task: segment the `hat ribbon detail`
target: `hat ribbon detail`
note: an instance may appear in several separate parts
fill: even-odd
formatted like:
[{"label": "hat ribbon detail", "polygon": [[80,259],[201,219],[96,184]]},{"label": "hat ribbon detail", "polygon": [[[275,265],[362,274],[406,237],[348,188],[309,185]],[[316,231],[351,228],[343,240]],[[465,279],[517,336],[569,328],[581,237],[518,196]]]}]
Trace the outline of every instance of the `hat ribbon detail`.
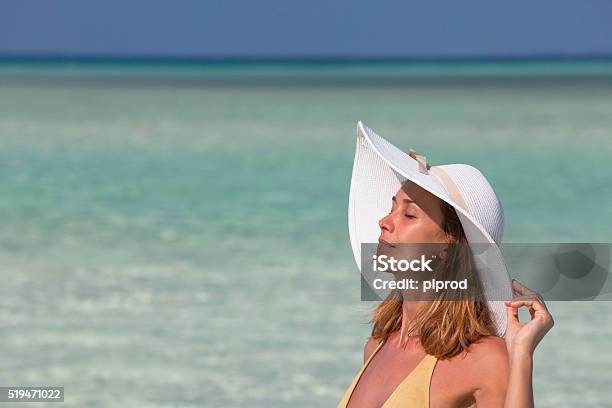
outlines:
[{"label": "hat ribbon detail", "polygon": [[468,213],[470,212],[461,192],[450,176],[441,168],[436,166],[432,166],[427,163],[426,157],[417,153],[414,149],[409,149],[409,156],[416,160],[417,168],[419,172],[429,175],[429,169],[440,179],[448,192],[452,200],[460,207]]},{"label": "hat ribbon detail", "polygon": [[435,174],[442,182],[449,194],[452,200],[467,213],[470,213],[469,209],[467,205],[459,188],[446,171],[441,168],[437,166],[430,167],[433,174]]},{"label": "hat ribbon detail", "polygon": [[429,174],[428,171],[430,167],[427,163],[426,157],[417,153],[414,149],[410,149],[409,152],[409,156],[416,160],[417,164],[417,170],[422,173],[425,174]]}]

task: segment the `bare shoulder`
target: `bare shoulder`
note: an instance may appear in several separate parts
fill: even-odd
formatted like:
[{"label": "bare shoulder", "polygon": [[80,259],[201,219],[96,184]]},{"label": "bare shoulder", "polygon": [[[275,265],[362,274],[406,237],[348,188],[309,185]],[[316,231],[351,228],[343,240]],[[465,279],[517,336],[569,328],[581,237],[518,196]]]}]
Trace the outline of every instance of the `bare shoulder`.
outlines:
[{"label": "bare shoulder", "polygon": [[470,345],[468,353],[473,359],[479,362],[483,360],[490,362],[498,363],[501,360],[506,361],[508,357],[506,345],[504,339],[496,336],[484,336],[476,342]]},{"label": "bare shoulder", "polygon": [[366,342],[364,349],[364,363],[365,363],[375,350],[379,344],[379,340],[372,337],[369,337],[367,341]]},{"label": "bare shoulder", "polygon": [[505,342],[502,338],[491,336],[486,336],[471,344],[466,351],[447,359],[442,359],[438,361],[432,380],[432,390],[444,390],[436,394],[435,400],[439,402],[438,406],[453,406],[470,401],[477,401],[479,406],[503,406],[503,399],[506,391],[508,379],[508,360]]},{"label": "bare shoulder", "polygon": [[470,345],[467,350],[452,358],[448,361],[463,369],[476,369],[480,372],[485,372],[489,368],[499,368],[500,364],[507,362],[508,358],[507,351],[504,339],[496,336],[485,336]]},{"label": "bare shoulder", "polygon": [[481,374],[477,377],[481,387],[505,388],[509,371],[509,365],[507,349],[504,339],[496,336],[487,336],[482,338],[469,346],[468,355],[469,364]]}]

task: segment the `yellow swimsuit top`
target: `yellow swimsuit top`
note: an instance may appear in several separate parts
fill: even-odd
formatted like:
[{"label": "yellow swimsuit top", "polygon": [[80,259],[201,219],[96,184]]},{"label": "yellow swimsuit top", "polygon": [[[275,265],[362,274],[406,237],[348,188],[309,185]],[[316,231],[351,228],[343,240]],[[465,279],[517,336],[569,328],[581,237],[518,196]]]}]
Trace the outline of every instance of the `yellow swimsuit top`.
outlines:
[{"label": "yellow swimsuit top", "polygon": [[[438,359],[434,356],[427,354],[413,370],[397,387],[383,404],[382,408],[392,408],[409,406],[412,408],[429,408],[429,392],[432,375]],[[346,408],[350,398],[360,378],[372,359],[380,349],[385,342],[381,342],[376,349],[367,360],[349,387],[337,408]]]}]

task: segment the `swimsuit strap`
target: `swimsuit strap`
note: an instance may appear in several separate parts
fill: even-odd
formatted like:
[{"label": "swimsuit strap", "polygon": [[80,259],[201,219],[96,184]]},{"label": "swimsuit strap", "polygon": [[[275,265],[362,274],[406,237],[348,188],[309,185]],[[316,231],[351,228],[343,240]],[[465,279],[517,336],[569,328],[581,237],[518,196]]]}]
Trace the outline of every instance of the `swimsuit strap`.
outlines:
[{"label": "swimsuit strap", "polygon": [[[383,405],[383,408],[393,408],[406,406],[406,402],[410,402],[410,407],[415,408],[429,408],[429,393],[431,380],[435,366],[438,360],[435,356],[427,354],[425,356],[409,374],[402,381],[390,395]],[[343,398],[336,408],[346,408],[355,388],[372,359],[383,346],[385,342],[381,342],[367,360],[350,385]]]}]

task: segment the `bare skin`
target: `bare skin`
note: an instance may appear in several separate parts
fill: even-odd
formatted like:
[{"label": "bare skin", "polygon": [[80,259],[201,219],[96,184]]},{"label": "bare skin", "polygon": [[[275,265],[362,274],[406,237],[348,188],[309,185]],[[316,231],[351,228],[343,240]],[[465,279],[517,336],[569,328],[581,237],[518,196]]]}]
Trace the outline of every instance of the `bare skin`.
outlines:
[{"label": "bare skin", "polygon": [[[554,323],[552,318],[540,296],[514,281],[513,286],[514,300],[506,302],[508,323],[505,340],[495,336],[488,336],[471,345],[468,351],[452,358],[438,361],[432,377],[430,389],[430,408],[489,407],[510,407],[514,408],[533,407],[532,376],[532,358],[535,348]],[[407,291],[404,295],[402,325],[389,339],[372,359],[355,388],[349,402],[349,407],[381,407],[397,387],[427,354],[419,342],[418,335],[407,337],[409,321],[413,319],[420,307],[428,307],[429,301],[411,300]],[[381,232],[380,241],[384,243],[445,243],[447,239],[442,229],[443,217],[438,198],[411,182],[406,182],[393,198],[391,212],[379,221]],[[379,344],[375,339],[368,339],[364,351],[364,364]],[[532,317],[531,322],[523,323],[518,320],[519,307],[528,307]],[[401,345],[407,339],[406,348]]]}]

